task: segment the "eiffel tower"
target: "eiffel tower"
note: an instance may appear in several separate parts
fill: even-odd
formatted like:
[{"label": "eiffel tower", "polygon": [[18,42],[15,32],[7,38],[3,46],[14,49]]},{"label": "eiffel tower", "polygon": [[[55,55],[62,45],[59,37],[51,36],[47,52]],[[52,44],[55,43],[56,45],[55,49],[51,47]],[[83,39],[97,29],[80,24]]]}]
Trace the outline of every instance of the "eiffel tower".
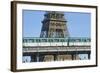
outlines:
[{"label": "eiffel tower", "polygon": [[67,25],[66,22],[67,24],[66,18],[65,20],[64,13],[62,12],[49,11],[51,12],[46,12],[44,15],[44,20],[42,22],[43,25],[42,26],[40,37],[43,38],[64,38],[69,37],[68,29],[66,25]]},{"label": "eiffel tower", "polygon": [[[69,34],[67,24],[67,20],[66,20],[63,12],[49,11],[50,12],[46,12],[44,15],[44,20],[42,22],[43,25],[42,26],[40,37],[41,38],[64,38],[69,37]],[[70,60],[72,59],[71,55],[58,55],[56,59],[59,60],[59,59]],[[49,59],[53,59],[53,55],[45,55],[44,60],[44,61],[48,61],[48,59],[51,60]],[[76,56],[74,57],[78,59],[80,57]]]}]

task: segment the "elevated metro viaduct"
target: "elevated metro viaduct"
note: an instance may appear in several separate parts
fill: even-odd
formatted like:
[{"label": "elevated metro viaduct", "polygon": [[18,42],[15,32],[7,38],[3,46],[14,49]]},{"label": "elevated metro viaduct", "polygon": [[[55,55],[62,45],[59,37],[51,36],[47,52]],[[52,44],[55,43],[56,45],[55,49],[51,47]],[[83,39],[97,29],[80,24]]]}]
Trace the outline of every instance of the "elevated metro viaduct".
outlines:
[{"label": "elevated metro viaduct", "polygon": [[31,58],[31,62],[37,62],[52,61],[56,61],[71,60],[80,60],[79,56],[77,55],[82,54],[86,54],[88,55],[88,59],[90,59],[91,49],[91,39],[89,38],[73,38],[75,37],[71,38],[29,38],[27,37],[23,39],[23,57],[26,56],[30,56]]}]

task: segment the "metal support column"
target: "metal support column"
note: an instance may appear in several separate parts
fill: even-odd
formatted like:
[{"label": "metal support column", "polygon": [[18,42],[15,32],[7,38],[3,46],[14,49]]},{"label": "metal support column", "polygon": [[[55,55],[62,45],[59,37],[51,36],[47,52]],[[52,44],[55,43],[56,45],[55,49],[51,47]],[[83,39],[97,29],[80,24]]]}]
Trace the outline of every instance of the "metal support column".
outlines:
[{"label": "metal support column", "polygon": [[36,62],[39,62],[39,52],[37,52],[36,57]]},{"label": "metal support column", "polygon": [[74,60],[74,55],[72,53],[72,60]]},{"label": "metal support column", "polygon": [[57,55],[56,54],[52,56],[54,56],[54,61],[57,61]]},{"label": "metal support column", "polygon": [[90,53],[88,53],[88,59],[90,59]]}]

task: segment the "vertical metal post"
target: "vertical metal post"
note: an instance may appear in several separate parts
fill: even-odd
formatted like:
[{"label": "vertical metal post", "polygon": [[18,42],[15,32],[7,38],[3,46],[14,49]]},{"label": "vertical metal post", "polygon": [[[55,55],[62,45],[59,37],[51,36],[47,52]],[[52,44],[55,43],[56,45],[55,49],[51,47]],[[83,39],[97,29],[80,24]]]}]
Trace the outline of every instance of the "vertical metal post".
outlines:
[{"label": "vertical metal post", "polygon": [[72,60],[74,60],[74,55],[72,53]]},{"label": "vertical metal post", "polygon": [[88,53],[88,59],[90,59],[90,53]]},{"label": "vertical metal post", "polygon": [[57,55],[55,53],[54,57],[54,61],[58,60],[57,59]]},{"label": "vertical metal post", "polygon": [[39,52],[37,47],[36,59],[36,62],[39,62]]},{"label": "vertical metal post", "polygon": [[39,62],[39,52],[37,52],[36,58],[36,62]]},{"label": "vertical metal post", "polygon": [[31,62],[34,62],[34,57],[35,56],[31,55]]}]

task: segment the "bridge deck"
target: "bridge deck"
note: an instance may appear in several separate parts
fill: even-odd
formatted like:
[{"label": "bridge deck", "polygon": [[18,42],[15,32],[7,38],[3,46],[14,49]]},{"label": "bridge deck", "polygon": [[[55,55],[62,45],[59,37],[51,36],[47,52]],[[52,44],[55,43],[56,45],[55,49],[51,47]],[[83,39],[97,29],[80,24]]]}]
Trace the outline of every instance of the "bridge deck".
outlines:
[{"label": "bridge deck", "polygon": [[36,47],[23,47],[23,52],[55,52],[60,51],[58,52],[65,51],[90,51],[90,49],[91,51],[90,46],[54,46],[56,47],[52,46],[47,46],[49,47],[45,46],[44,47],[38,46],[34,46]]},{"label": "bridge deck", "polygon": [[60,51],[58,52],[64,51],[62,52],[67,51],[90,51],[91,46],[90,48],[91,42],[90,38],[24,38],[23,41],[23,52],[55,52]]}]

